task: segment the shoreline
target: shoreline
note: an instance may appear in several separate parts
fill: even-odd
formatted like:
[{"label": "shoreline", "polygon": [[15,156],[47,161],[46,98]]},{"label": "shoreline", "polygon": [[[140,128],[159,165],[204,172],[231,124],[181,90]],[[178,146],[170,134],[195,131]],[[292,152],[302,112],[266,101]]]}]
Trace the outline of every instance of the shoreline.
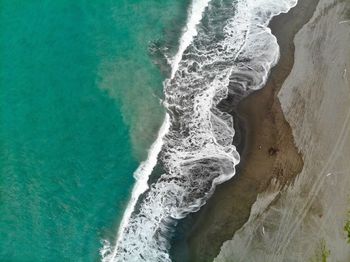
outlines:
[{"label": "shoreline", "polygon": [[295,48],[295,61],[292,70],[278,94],[285,117],[292,128],[295,144],[303,156],[304,167],[292,184],[282,190],[274,185],[259,195],[253,206],[248,222],[234,234],[233,238],[222,245],[220,253],[214,261],[322,261],[350,261],[349,237],[350,211],[349,193],[350,183],[350,167],[348,157],[350,153],[350,95],[349,91],[350,49],[348,44],[350,40],[350,24],[344,22],[350,20],[350,2],[342,0],[320,0],[311,19],[297,34],[294,39]]},{"label": "shoreline", "polygon": [[[216,191],[206,205],[197,213],[190,215],[183,224],[192,229],[186,239],[189,261],[212,261],[218,253],[223,242],[232,238],[233,234],[248,220],[251,208],[256,200],[258,194],[264,191],[270,183],[272,179],[276,178],[280,186],[290,183],[301,170],[303,166],[302,158],[294,144],[291,130],[284,117],[277,95],[284,81],[290,73],[294,63],[294,47],[293,40],[296,33],[308,22],[316,8],[318,0],[313,0],[306,3],[301,2],[286,14],[281,14],[273,18],[269,26],[277,38],[280,49],[280,58],[278,63],[272,70],[264,88],[251,94],[239,103],[238,112],[234,112],[235,124],[235,129],[244,131],[237,132],[239,137],[237,142],[241,152],[241,162],[237,168],[237,175],[229,181],[217,187]],[[237,127],[237,118],[241,119],[241,124]],[[243,146],[239,141],[244,140]],[[225,111],[232,111],[232,107]]]}]

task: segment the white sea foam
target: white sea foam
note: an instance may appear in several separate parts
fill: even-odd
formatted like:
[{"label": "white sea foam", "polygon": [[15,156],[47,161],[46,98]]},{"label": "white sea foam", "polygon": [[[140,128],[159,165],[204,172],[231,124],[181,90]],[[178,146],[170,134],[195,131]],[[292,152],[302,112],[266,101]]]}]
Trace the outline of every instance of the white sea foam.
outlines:
[{"label": "white sea foam", "polygon": [[140,196],[149,188],[148,183],[148,179],[154,168],[157,163],[158,156],[163,144],[163,139],[165,135],[168,131],[170,127],[170,122],[169,115],[165,114],[165,119],[159,131],[158,136],[156,140],[152,145],[148,153],[148,157],[146,161],[142,162],[134,174],[134,177],[136,181],[132,191],[131,198],[125,211],[121,222],[118,231],[116,245],[112,252],[110,244],[108,241],[104,241],[104,245],[100,252],[102,256],[102,261],[113,261],[117,254],[117,248],[121,243],[124,237],[125,231],[128,225],[129,220]]},{"label": "white sea foam", "polygon": [[[271,67],[278,61],[279,49],[276,39],[267,26],[272,17],[288,10],[296,4],[296,0],[233,0],[232,2],[215,0],[208,1],[194,0],[190,8],[188,22],[180,41],[179,50],[172,61],[171,78],[164,82],[165,104],[169,114],[169,122],[165,131],[160,133],[156,143],[156,149],[150,151],[149,160],[145,164],[147,168],[140,167],[138,178],[131,200],[120,227],[117,244],[113,251],[108,250],[108,244],[105,244],[103,261],[124,261],[128,262],[139,261],[169,261],[169,234],[173,229],[177,220],[185,217],[188,213],[197,211],[204,204],[214,191],[216,185],[228,180],[235,174],[235,167],[239,161],[239,156],[232,142],[234,133],[232,116],[217,109],[218,103],[229,95],[238,97],[260,88],[264,85]],[[158,154],[165,171],[148,189],[147,180],[157,162]],[[134,210],[137,203],[138,209]]]},{"label": "white sea foam", "polygon": [[171,75],[171,79],[175,76],[175,72],[176,73],[183,54],[187,48],[191,43],[193,39],[197,34],[196,26],[199,24],[202,18],[203,13],[208,5],[210,1],[211,0],[193,0],[193,1],[189,10],[188,11],[188,17],[187,21],[186,26],[179,42],[179,46],[178,51],[174,57],[171,63],[172,68]]},{"label": "white sea foam", "polygon": [[[109,241],[105,240],[103,247],[100,251],[103,262],[111,262],[119,259],[117,257],[118,246],[122,245],[121,241],[123,241],[124,235],[128,225],[129,220],[134,210],[139,198],[148,188],[148,179],[157,163],[157,159],[163,143],[163,139],[170,127],[170,119],[168,114],[166,114],[165,119],[160,130],[156,141],[154,142],[149,151],[147,160],[140,164],[139,168],[135,171],[134,176],[136,180],[135,186],[133,188],[131,198],[125,211],[118,231],[116,244],[113,250],[113,252]],[[171,78],[173,78],[178,68],[178,65],[182,58],[183,53],[191,42],[196,34],[196,26],[200,21],[203,13],[210,0],[194,0],[189,11],[188,20],[186,24],[186,27],[181,37],[179,44],[179,49],[171,63],[172,69],[171,74]]]}]

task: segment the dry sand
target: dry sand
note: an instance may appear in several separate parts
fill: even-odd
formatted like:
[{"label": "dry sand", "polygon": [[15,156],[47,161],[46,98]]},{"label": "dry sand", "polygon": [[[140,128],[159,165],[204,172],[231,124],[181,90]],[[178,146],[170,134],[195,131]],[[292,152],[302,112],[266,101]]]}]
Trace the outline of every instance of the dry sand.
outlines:
[{"label": "dry sand", "polygon": [[[263,192],[274,178],[278,180],[279,186],[288,183],[302,170],[303,162],[294,143],[291,130],[284,117],[277,95],[284,81],[292,69],[294,52],[293,39],[295,35],[300,29],[312,16],[317,4],[317,0],[303,0],[287,14],[283,14],[273,19],[270,27],[277,38],[281,49],[281,57],[279,63],[272,71],[267,84],[263,89],[249,96],[240,104],[239,113],[246,123],[246,146],[242,156],[242,160],[237,175],[230,181],[218,187],[214,195],[196,216],[194,229],[189,238],[190,261],[199,262],[212,261],[219,252],[223,242],[232,238],[235,231],[242,227],[249,217],[252,206],[257,199],[258,193]],[[275,154],[269,155],[270,147],[279,150]]]},{"label": "dry sand", "polygon": [[344,227],[350,208],[350,65],[350,0],[321,0],[310,22],[296,35],[295,42],[296,52],[293,70],[283,85],[279,95],[283,111],[292,128],[296,145],[303,155],[304,167],[293,184],[281,191],[273,182],[268,190],[260,195],[254,205],[248,222],[234,235],[233,239],[225,243],[215,261],[243,262],[324,261],[321,256],[328,257],[328,261],[350,262],[350,246],[347,242]]}]

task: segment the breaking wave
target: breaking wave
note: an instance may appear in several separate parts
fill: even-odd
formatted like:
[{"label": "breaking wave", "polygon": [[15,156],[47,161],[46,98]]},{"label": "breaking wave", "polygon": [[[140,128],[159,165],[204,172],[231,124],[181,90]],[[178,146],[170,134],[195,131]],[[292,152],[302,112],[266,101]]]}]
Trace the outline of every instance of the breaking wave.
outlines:
[{"label": "breaking wave", "polygon": [[[189,10],[187,24],[180,40],[178,52],[170,62],[172,68],[171,77],[164,82],[165,106],[168,112],[156,142],[152,145],[148,158],[135,173],[137,181],[132,193],[132,197],[123,217],[118,233],[116,246],[112,249],[107,241],[101,252],[104,262],[124,261],[128,262],[139,261],[169,261],[169,237],[177,221],[191,212],[198,211],[212,194],[218,184],[225,182],[235,174],[235,168],[240,159],[235,147],[232,143],[234,135],[232,116],[217,109],[217,105],[229,95],[241,97],[254,90],[260,89],[265,83],[271,67],[277,63],[279,56],[279,49],[276,38],[271,34],[268,24],[272,17],[287,11],[296,4],[298,0],[193,0]],[[158,160],[166,171],[148,186],[148,179]]]}]

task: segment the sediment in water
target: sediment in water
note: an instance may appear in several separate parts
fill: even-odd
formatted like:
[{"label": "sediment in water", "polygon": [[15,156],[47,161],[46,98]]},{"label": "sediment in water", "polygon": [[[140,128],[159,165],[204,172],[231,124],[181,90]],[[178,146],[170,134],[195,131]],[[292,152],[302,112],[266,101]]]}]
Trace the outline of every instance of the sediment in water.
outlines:
[{"label": "sediment in water", "polygon": [[235,168],[240,158],[233,143],[234,132],[232,116],[219,110],[225,108],[225,103],[219,103],[228,96],[234,100],[262,87],[265,83],[270,70],[278,60],[279,51],[277,41],[267,26],[272,17],[287,11],[296,4],[296,0],[285,0],[277,2],[270,0],[259,2],[249,0],[228,2],[216,1],[210,4],[205,13],[201,24],[196,27],[207,4],[208,0],[195,0],[192,5],[203,11],[192,8],[188,19],[189,23],[180,41],[179,53],[171,60],[172,68],[171,77],[165,81],[165,103],[170,119],[169,129],[164,137],[160,158],[166,172],[147,188],[145,183],[143,196],[139,200],[138,209],[131,213],[121,228],[116,247],[111,255],[106,258],[110,261],[138,261],[137,259],[157,261],[168,261],[169,236],[177,220],[182,219],[190,213],[198,211],[211,196],[217,186],[236,175]]}]

